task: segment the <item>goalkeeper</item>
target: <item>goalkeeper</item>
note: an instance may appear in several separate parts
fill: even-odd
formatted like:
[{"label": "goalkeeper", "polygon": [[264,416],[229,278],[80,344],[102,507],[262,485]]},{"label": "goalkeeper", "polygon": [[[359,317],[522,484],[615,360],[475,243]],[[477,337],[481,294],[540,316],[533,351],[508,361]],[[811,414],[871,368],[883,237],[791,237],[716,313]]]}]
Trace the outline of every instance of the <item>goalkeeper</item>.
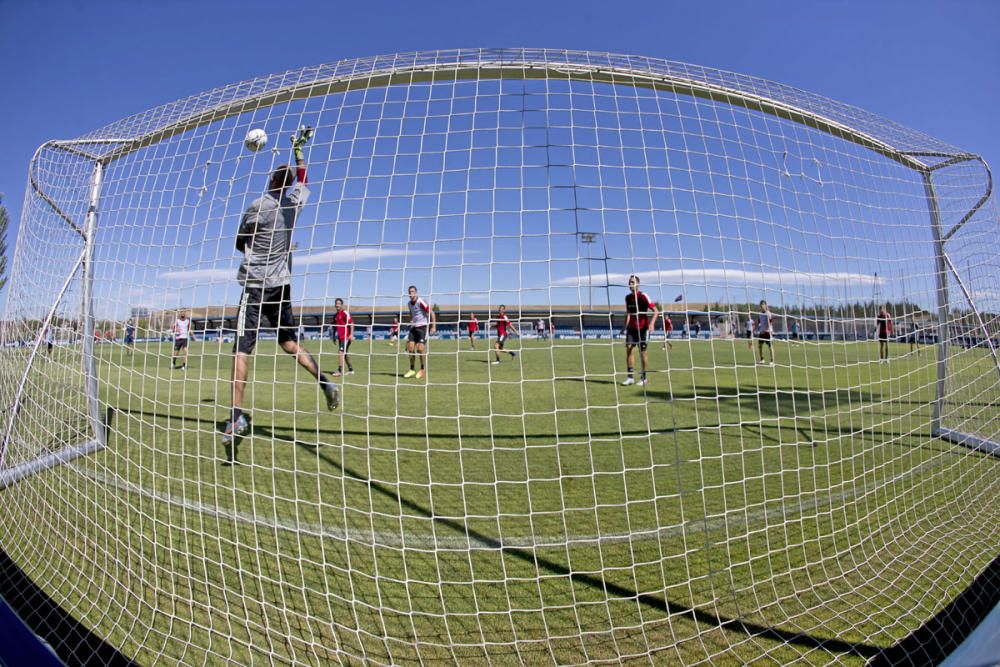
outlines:
[{"label": "goalkeeper", "polygon": [[225,427],[223,443],[232,443],[235,436],[246,435],[250,429],[249,417],[243,412],[243,400],[249,369],[249,358],[254,349],[262,319],[278,330],[278,342],[283,351],[293,356],[301,366],[317,379],[326,399],[328,409],[335,410],[339,401],[338,389],[320,370],[312,355],[299,342],[291,307],[291,236],[298,214],[308,198],[306,167],[302,149],[314,133],[311,127],[302,127],[292,139],[296,163],[296,170],[286,165],[279,166],[270,176],[266,192],[251,204],[243,216],[236,240],[236,248],[245,255],[237,276],[244,289],[239,308],[232,377],[232,414]]}]

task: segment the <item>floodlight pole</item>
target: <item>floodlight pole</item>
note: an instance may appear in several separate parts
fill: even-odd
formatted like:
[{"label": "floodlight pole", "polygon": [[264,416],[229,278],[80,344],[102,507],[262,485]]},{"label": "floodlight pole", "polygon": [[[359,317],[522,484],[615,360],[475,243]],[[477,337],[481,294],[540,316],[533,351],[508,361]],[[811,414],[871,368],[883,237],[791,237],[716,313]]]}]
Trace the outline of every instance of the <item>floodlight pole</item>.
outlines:
[{"label": "floodlight pole", "polygon": [[94,310],[94,258],[97,210],[102,184],[104,167],[101,161],[96,161],[90,184],[90,194],[84,228],[85,249],[83,264],[83,286],[82,306],[83,326],[82,367],[86,380],[85,385],[89,416],[95,439],[102,447],[105,443],[105,431],[100,412],[98,380],[94,350],[95,317]]},{"label": "floodlight pole", "polygon": [[588,273],[588,293],[589,311],[593,313],[592,282],[592,255],[591,247],[595,242],[596,233],[590,232],[579,232],[581,243],[587,245]]}]

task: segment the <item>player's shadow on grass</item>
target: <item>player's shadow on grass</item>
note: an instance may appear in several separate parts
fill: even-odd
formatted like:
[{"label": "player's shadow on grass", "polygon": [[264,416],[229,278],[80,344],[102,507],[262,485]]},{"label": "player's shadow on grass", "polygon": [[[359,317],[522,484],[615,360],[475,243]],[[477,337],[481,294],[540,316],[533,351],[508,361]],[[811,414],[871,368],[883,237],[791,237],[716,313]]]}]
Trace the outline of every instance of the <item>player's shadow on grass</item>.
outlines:
[{"label": "player's shadow on grass", "polygon": [[556,383],[565,381],[576,382],[588,384],[595,384],[614,385],[618,382],[613,377],[609,378],[587,377],[556,377],[555,379]]}]

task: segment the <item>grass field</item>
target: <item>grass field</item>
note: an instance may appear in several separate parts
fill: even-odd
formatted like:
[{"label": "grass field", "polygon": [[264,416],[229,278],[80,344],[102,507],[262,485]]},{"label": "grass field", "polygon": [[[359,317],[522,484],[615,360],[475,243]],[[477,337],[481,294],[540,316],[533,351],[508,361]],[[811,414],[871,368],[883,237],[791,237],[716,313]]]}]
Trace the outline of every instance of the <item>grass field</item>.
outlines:
[{"label": "grass field", "polygon": [[[253,363],[247,401],[254,431],[237,446],[238,464],[229,466],[219,433],[229,407],[230,345],[194,343],[187,372],[170,370],[168,344],[140,346],[132,358],[116,345],[97,346],[102,395],[112,417],[105,451],[29,479],[0,494],[16,512],[43,514],[36,529],[2,533],[4,548],[57,599],[139,662],[321,664],[335,659],[376,663],[589,663],[622,659],[657,663],[862,662],[911,632],[954,597],[996,553],[973,545],[996,537],[980,530],[978,508],[998,500],[995,460],[929,437],[935,376],[933,350],[916,355],[894,345],[892,364],[879,365],[874,343],[775,344],[776,367],[756,366],[745,341],[676,342],[670,352],[651,344],[651,381],[648,387],[623,387],[624,351],[620,341],[514,341],[519,357],[490,366],[484,340],[473,353],[466,342],[432,342],[427,380],[402,380],[407,358],[386,342],[356,342],[352,350],[356,374],[341,381],[341,409],[327,413],[316,384],[271,342],[262,342]],[[327,371],[336,367],[336,351],[329,341],[306,343]],[[59,377],[74,355],[63,350],[37,372]]]}]

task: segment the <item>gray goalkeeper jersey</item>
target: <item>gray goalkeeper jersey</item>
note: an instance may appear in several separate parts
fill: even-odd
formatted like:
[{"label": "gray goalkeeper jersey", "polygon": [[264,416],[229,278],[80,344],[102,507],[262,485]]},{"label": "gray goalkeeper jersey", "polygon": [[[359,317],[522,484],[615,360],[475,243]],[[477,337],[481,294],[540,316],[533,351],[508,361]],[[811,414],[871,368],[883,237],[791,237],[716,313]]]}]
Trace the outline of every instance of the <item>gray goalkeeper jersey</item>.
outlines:
[{"label": "gray goalkeeper jersey", "polygon": [[280,201],[269,192],[252,203],[243,216],[238,234],[238,244],[241,238],[245,243],[243,250],[244,258],[238,273],[238,281],[246,287],[265,288],[279,287],[291,283],[291,236],[298,214],[308,198],[309,190],[303,183],[298,183],[284,191]]}]

